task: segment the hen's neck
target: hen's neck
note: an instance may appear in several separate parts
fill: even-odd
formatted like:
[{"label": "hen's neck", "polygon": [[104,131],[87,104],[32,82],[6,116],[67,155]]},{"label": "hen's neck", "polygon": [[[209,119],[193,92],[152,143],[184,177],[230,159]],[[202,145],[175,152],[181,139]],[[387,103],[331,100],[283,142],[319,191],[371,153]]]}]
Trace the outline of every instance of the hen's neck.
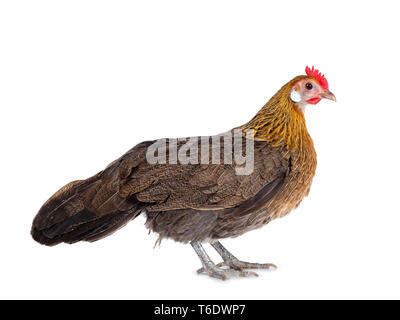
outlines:
[{"label": "hen's neck", "polygon": [[255,140],[262,140],[275,147],[285,147],[289,150],[297,149],[302,150],[312,147],[312,140],[307,131],[305,118],[303,113],[294,103],[290,98],[290,93],[292,80],[278,91],[256,115],[253,119],[241,127],[244,130],[254,130],[253,133]]}]

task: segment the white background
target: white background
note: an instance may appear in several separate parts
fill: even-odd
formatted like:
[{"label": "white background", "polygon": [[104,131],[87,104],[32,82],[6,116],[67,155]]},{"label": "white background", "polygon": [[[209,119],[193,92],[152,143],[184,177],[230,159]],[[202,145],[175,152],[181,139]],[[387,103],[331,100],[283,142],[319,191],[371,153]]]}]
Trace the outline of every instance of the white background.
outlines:
[{"label": "white background", "polygon": [[[399,56],[399,8],[396,1],[273,1],[78,1],[2,1],[0,5],[0,109],[1,159],[0,298],[63,298],[184,299],[373,298],[400,298],[399,213]],[[338,102],[324,101],[306,111],[307,123],[318,153],[318,167],[310,195],[295,212],[259,230],[222,242],[239,258],[255,262],[271,262],[280,266],[276,272],[260,271],[260,278],[234,279],[223,282],[195,274],[201,263],[190,246],[167,240],[159,248],[153,249],[157,236],[148,234],[141,216],[110,237],[98,242],[46,247],[34,242],[30,236],[31,221],[41,205],[59,188],[70,181],[91,176],[139,142],[155,138],[216,134],[248,121],[281,86],[304,71],[306,64],[317,66],[326,76]],[[207,246],[212,257],[218,260],[214,252]]]}]

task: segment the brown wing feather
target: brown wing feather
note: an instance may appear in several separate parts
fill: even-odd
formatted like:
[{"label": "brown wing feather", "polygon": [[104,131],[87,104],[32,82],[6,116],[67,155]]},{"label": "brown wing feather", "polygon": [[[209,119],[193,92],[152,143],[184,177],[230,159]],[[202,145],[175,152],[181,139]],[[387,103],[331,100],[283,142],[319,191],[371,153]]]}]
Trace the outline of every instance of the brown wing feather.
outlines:
[{"label": "brown wing feather", "polygon": [[[150,164],[145,161],[139,161],[137,166],[126,171],[132,172],[125,179],[121,180],[120,195],[126,197],[134,197],[140,202],[146,204],[146,211],[167,211],[185,209],[208,210],[217,210],[236,207],[257,194],[260,190],[286,173],[288,169],[288,160],[280,150],[270,148],[263,142],[255,142],[255,148],[254,171],[249,175],[236,175],[235,164],[165,164]],[[127,163],[131,163],[130,156],[120,162],[122,167],[127,168]]]}]

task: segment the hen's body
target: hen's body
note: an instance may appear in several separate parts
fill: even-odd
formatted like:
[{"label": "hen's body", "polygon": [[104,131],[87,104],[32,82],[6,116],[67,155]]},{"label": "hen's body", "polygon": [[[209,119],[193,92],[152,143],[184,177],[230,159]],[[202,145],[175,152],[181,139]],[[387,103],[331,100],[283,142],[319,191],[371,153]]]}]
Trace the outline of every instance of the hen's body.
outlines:
[{"label": "hen's body", "polygon": [[[282,217],[300,204],[301,200],[308,194],[316,166],[316,155],[311,143],[309,148],[301,152],[293,152],[281,148],[269,146],[265,141],[255,141],[254,148],[254,172],[247,176],[239,176],[234,174],[234,166],[220,165],[204,165],[194,166],[184,175],[190,177],[189,181],[177,179],[178,183],[182,183],[181,189],[184,195],[183,200],[181,197],[173,198],[174,193],[166,194],[167,201],[146,207],[147,217],[147,226],[162,237],[169,237],[182,242],[212,240],[238,236],[248,231],[261,227],[277,217]],[[145,191],[145,198],[140,193],[136,196],[143,201],[151,201],[156,198],[156,194],[152,195],[153,190]],[[171,182],[174,191],[176,181]],[[162,183],[165,190],[167,184]]]},{"label": "hen's body", "polygon": [[[141,213],[145,213],[147,217],[146,226],[160,235],[160,239],[166,237],[183,242],[215,241],[222,238],[238,236],[250,230],[259,228],[275,218],[283,216],[299,205],[301,201],[309,192],[316,165],[316,156],[311,138],[307,132],[303,112],[290,99],[290,90],[294,83],[307,77],[300,75],[284,86],[263,108],[251,121],[239,128],[243,131],[242,143],[244,147],[247,142],[244,134],[246,130],[254,130],[254,169],[250,175],[237,175],[235,170],[238,165],[234,162],[230,164],[225,163],[221,152],[221,164],[169,164],[168,159],[174,155],[167,153],[167,164],[150,164],[146,158],[147,149],[156,141],[148,141],[139,144],[108,166],[105,170],[86,180],[71,182],[56,193],[43,205],[33,222],[32,231],[33,238],[42,244],[53,245],[63,242],[71,243],[82,240],[94,241],[110,234]],[[185,145],[185,141],[178,143],[178,150]],[[201,253],[194,246],[204,265]],[[213,137],[203,138],[211,142]],[[209,155],[214,152],[210,146]],[[221,138],[221,150],[224,142]]]}]

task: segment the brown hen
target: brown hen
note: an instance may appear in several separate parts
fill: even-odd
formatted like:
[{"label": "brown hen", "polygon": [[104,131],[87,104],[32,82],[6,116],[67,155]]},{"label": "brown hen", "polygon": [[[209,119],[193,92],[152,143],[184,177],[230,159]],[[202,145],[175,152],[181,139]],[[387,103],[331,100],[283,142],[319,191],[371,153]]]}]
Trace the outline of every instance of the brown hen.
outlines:
[{"label": "brown hen", "polygon": [[[222,246],[218,239],[238,236],[246,232],[263,226],[275,218],[284,216],[299,205],[302,200],[309,192],[316,167],[316,155],[311,137],[307,131],[303,109],[308,105],[318,103],[323,97],[335,101],[335,96],[329,91],[326,79],[317,70],[306,67],[306,75],[298,76],[283,86],[256,115],[252,120],[242,126],[221,135],[182,139],[169,139],[141,142],[102,171],[90,178],[71,182],[54,194],[42,207],[34,219],[31,232],[34,239],[43,244],[51,246],[62,242],[95,241],[109,235],[143,212],[147,218],[146,227],[159,234],[159,242],[163,237],[186,243],[190,242],[204,266],[198,271],[222,279],[232,276],[256,275],[243,269],[251,268],[269,268],[275,265],[243,262],[237,259]],[[215,265],[200,244],[209,241],[223,259],[223,263]],[[251,152],[245,162],[241,161],[244,150]],[[249,164],[247,170],[239,171]],[[234,152],[239,147],[239,153]]]}]

